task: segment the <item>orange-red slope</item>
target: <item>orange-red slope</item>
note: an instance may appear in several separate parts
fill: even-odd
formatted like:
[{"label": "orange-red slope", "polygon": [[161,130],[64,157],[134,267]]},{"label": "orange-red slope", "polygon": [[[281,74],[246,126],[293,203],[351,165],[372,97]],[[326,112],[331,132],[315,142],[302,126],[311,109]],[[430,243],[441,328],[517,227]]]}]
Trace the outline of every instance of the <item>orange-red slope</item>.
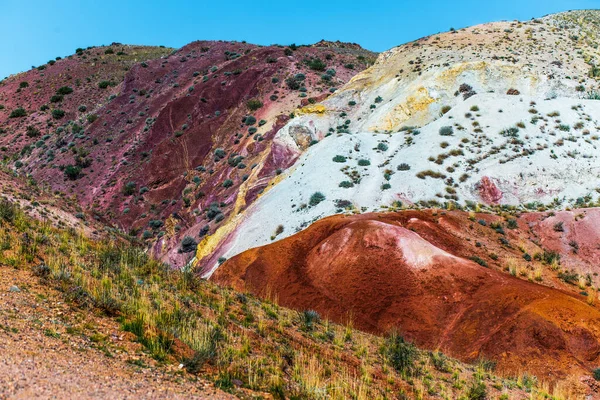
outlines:
[{"label": "orange-red slope", "polygon": [[423,347],[441,350],[466,361],[482,357],[496,360],[502,370],[533,372],[546,379],[557,378],[565,373],[579,374],[595,366],[600,360],[600,311],[586,303],[583,297],[516,278],[466,259],[473,246],[465,243],[453,229],[452,216],[437,221],[430,213],[406,212],[397,214],[345,216],[336,216],[319,221],[300,233],[271,245],[250,250],[226,262],[212,275],[215,281],[260,294],[276,294],[282,305],[300,309],[314,309],[335,321],[347,321],[349,317],[357,327],[371,331],[383,332],[396,328]]}]

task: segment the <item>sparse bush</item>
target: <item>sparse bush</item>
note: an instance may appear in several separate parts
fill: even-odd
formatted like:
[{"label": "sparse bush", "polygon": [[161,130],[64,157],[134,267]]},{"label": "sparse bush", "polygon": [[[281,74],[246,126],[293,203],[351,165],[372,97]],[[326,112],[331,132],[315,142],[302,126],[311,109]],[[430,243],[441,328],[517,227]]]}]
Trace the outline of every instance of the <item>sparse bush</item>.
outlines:
[{"label": "sparse bush", "polygon": [[17,213],[17,207],[11,202],[5,199],[1,199],[0,202],[0,220],[12,223],[14,220]]},{"label": "sparse bush", "polygon": [[27,114],[25,110],[21,107],[20,107],[16,109],[15,109],[10,113],[9,118],[16,118],[25,117]]},{"label": "sparse bush", "polygon": [[50,101],[51,103],[55,103],[62,102],[63,98],[63,96],[61,95],[56,94],[56,95],[51,96]]},{"label": "sparse bush", "polygon": [[65,167],[64,172],[65,176],[69,179],[71,180],[75,180],[80,177],[81,171],[81,167],[80,167],[76,165],[69,165]]},{"label": "sparse bush", "polygon": [[256,99],[249,99],[246,104],[247,106],[250,111],[255,111],[263,107],[263,103],[260,100]]},{"label": "sparse bush", "polygon": [[122,186],[122,191],[123,195],[128,196],[134,195],[136,187],[136,183],[132,181],[131,181]]},{"label": "sparse bush", "polygon": [[439,129],[439,134],[442,136],[452,136],[453,134],[453,130],[452,126],[444,126]]},{"label": "sparse bush", "polygon": [[311,206],[315,206],[325,200],[325,195],[320,192],[316,192],[310,197],[309,204]]},{"label": "sparse bush", "polygon": [[327,66],[325,62],[324,62],[319,58],[312,58],[314,59],[307,60],[306,63],[308,67],[312,70],[317,71],[325,71],[325,70]]},{"label": "sparse bush", "polygon": [[314,329],[314,325],[319,323],[320,321],[320,317],[319,313],[313,310],[306,310],[300,314],[301,323],[302,323],[303,330],[307,331],[311,331]]},{"label": "sparse bush", "polygon": [[289,77],[291,78],[287,78],[285,82],[289,89],[294,90],[298,90],[301,86],[301,82],[294,78],[295,77]]},{"label": "sparse bush", "polygon": [[197,246],[197,242],[190,236],[185,236],[182,241],[180,247],[180,252],[183,253],[188,253],[193,252],[196,250]]},{"label": "sparse bush", "polygon": [[409,165],[406,163],[402,163],[398,165],[397,170],[400,171],[407,171],[411,169],[410,165]]},{"label": "sparse bush", "polygon": [[34,137],[38,137],[41,135],[40,131],[36,128],[32,126],[27,126],[26,130],[26,134],[27,136],[32,138]]},{"label": "sparse bush", "polygon": [[488,267],[488,265],[486,261],[477,256],[473,256],[472,258],[471,256],[471,260],[484,267]]},{"label": "sparse bush", "polygon": [[67,95],[72,93],[73,91],[73,89],[71,87],[67,86],[63,86],[58,89],[56,93],[59,95]]},{"label": "sparse bush", "polygon": [[472,381],[467,390],[466,397],[467,400],[483,400],[487,399],[487,389],[485,384],[479,379],[476,379]]},{"label": "sparse bush", "polygon": [[562,222],[558,222],[553,225],[553,230],[556,232],[564,232],[563,222],[561,221]]},{"label": "sparse bush", "polygon": [[52,110],[52,117],[55,119],[62,119],[65,115],[65,111],[61,109],[56,109]]},{"label": "sparse bush", "polygon": [[416,347],[412,343],[408,342],[400,335],[396,332],[392,332],[386,339],[382,352],[386,357],[391,366],[397,371],[408,376],[412,375],[415,369],[415,363],[418,357],[418,352]]},{"label": "sparse bush", "polygon": [[98,83],[98,87],[101,89],[105,89],[109,87],[110,86],[114,86],[114,84],[110,81],[102,81]]}]

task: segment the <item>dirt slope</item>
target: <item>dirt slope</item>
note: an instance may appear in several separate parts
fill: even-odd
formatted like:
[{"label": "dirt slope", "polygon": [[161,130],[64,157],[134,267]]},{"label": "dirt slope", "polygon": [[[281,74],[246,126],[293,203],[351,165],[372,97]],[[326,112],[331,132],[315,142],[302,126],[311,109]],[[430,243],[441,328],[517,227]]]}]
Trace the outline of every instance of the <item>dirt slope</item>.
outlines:
[{"label": "dirt slope", "polygon": [[0,351],[2,355],[0,363],[0,399],[65,398],[75,395],[80,399],[111,398],[130,399],[137,398],[156,399],[165,398],[190,399],[232,399],[236,397],[217,390],[208,382],[184,373],[175,366],[157,367],[156,362],[142,352],[142,346],[136,343],[110,318],[76,309],[65,303],[59,292],[39,283],[37,278],[28,271],[2,266],[0,277]]}]

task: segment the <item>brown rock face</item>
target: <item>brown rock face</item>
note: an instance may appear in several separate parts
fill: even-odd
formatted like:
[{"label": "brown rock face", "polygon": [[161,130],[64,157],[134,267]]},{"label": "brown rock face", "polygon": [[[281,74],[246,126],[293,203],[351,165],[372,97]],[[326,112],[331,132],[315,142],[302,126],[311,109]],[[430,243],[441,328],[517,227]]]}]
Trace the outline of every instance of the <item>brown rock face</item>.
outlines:
[{"label": "brown rock face", "polygon": [[[300,233],[270,245],[247,251],[229,260],[218,269],[212,277],[215,281],[259,294],[274,293],[283,305],[299,309],[315,309],[328,318],[342,322],[352,319],[358,328],[381,333],[396,328],[421,346],[444,351],[465,361],[471,361],[481,357],[496,360],[501,370],[510,372],[527,371],[551,380],[569,374],[580,374],[599,363],[600,329],[600,310],[586,303],[586,297],[516,278],[495,268],[485,253],[496,246],[497,234],[487,227],[470,227],[465,213],[455,212],[439,217],[427,212],[408,211],[402,213],[378,215],[335,216],[319,221]],[[525,233],[511,232],[508,237],[512,240],[524,240]],[[504,253],[505,258],[514,256],[511,250]],[[554,285],[550,277],[543,282]],[[473,236],[473,241],[463,239]]]}]

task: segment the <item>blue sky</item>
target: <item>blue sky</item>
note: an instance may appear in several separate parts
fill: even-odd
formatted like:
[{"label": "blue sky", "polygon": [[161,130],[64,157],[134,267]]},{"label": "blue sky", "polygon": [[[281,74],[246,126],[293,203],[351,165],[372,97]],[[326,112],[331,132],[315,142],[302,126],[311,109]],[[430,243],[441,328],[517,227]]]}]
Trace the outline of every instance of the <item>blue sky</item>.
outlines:
[{"label": "blue sky", "polygon": [[600,0],[497,0],[363,1],[359,2],[332,0],[322,1],[229,1],[83,0],[77,1],[55,0],[0,0],[0,79],[8,75],[30,69],[58,56],[71,55],[76,48],[120,42],[130,44],[146,44],[179,47],[194,40],[205,39],[242,40],[259,44],[307,44],[323,39],[355,42],[370,50],[381,51],[420,37],[446,30],[497,20],[528,19],[571,9],[600,8]]}]

